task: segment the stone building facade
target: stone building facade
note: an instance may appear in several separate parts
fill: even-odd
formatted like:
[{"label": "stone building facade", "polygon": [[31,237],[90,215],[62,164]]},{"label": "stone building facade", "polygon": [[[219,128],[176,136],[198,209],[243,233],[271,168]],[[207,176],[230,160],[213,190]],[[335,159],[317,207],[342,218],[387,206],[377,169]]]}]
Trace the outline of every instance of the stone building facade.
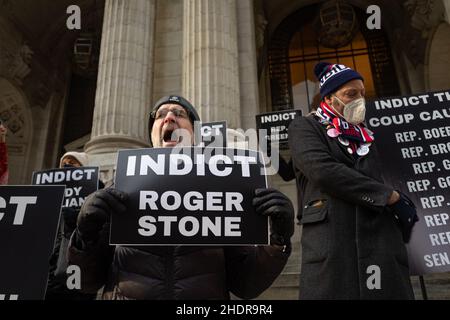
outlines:
[{"label": "stone building facade", "polygon": [[[318,90],[317,84],[312,75],[312,65],[320,60],[339,61],[358,69],[368,80],[369,96],[399,95],[450,89],[450,0],[346,0],[337,4],[335,0],[13,0],[0,0],[0,117],[9,127],[10,184],[28,184],[34,170],[55,167],[64,151],[84,150],[88,153],[91,165],[100,165],[103,181],[113,178],[117,149],[148,147],[148,117],[152,104],[163,95],[172,93],[184,95],[197,107],[204,122],[226,120],[230,129],[255,128],[255,115],[267,111],[297,108],[307,114],[314,105]],[[298,278],[301,255],[299,248],[300,229],[297,228],[293,255],[282,276],[262,297],[294,299],[298,296]],[[369,31],[365,21],[372,15],[366,12],[369,5],[377,5],[381,14],[381,30]],[[270,176],[270,183],[290,196],[296,204],[295,182],[283,182],[278,176]],[[74,4],[80,9],[81,29],[71,29],[66,26],[72,12],[67,9]],[[327,26],[335,20],[339,11],[345,19],[338,42]]]}]

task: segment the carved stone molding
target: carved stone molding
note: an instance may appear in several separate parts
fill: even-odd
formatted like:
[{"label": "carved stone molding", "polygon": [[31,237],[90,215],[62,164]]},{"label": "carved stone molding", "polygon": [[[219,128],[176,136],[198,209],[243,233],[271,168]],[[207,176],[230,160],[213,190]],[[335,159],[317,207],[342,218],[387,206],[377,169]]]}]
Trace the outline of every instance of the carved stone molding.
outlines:
[{"label": "carved stone molding", "polygon": [[25,111],[23,103],[19,95],[11,85],[4,85],[5,83],[9,83],[5,80],[1,80],[3,81],[0,87],[2,89],[0,95],[0,119],[7,125],[10,137],[13,142],[22,142],[26,137],[26,122]]},{"label": "carved stone molding", "polygon": [[11,10],[13,5],[12,0],[0,0],[0,8],[2,12],[10,11]]},{"label": "carved stone molding", "polygon": [[10,80],[16,84],[20,86],[23,84],[23,80],[30,74],[34,51],[24,42],[21,46],[17,47],[8,47],[4,44],[0,44],[0,75]]},{"label": "carved stone molding", "polygon": [[408,0],[403,4],[410,18],[410,25],[415,29],[420,31],[423,38],[427,38],[429,34],[438,23],[442,20],[444,16],[444,12],[441,0]]},{"label": "carved stone molding", "polygon": [[403,4],[405,19],[403,24],[396,29],[393,43],[396,48],[398,53],[403,52],[408,58],[414,67],[425,63],[425,57],[428,40],[436,26],[443,20],[444,16],[443,4],[441,0],[406,0]]},{"label": "carved stone molding", "polygon": [[32,58],[34,53],[31,49],[27,44],[23,44],[18,50],[14,56],[11,64],[9,70],[10,76],[12,80],[16,82],[20,85],[22,85],[24,79],[28,76],[31,71]]},{"label": "carved stone molding", "polygon": [[55,83],[44,68],[40,68],[40,72],[38,71],[32,72],[33,56],[33,52],[27,44],[23,44],[22,46],[17,48],[6,47],[0,43],[0,76],[6,79],[15,85],[21,88],[27,97],[31,106],[38,106],[42,108],[45,108]]}]

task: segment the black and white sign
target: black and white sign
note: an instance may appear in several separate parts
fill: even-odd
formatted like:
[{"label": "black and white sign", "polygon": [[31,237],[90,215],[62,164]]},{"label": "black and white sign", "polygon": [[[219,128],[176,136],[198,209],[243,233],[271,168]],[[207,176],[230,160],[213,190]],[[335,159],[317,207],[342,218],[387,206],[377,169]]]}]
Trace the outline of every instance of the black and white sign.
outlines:
[{"label": "black and white sign", "polygon": [[292,120],[302,115],[301,110],[294,109],[290,110],[267,113],[256,115],[256,124],[259,133],[261,129],[265,130],[265,137],[259,136],[260,142],[263,138],[264,143],[269,147],[270,142],[279,142],[280,147],[286,148],[288,143],[288,128]]},{"label": "black and white sign", "polygon": [[49,259],[52,252],[58,226],[65,186],[0,186],[0,255],[1,259],[0,268],[0,300],[29,300],[44,299],[47,284],[49,265]]},{"label": "black and white sign", "polygon": [[135,245],[168,244],[227,245],[269,244],[268,219],[255,213],[252,203],[255,189],[267,187],[264,167],[257,162],[258,153],[254,151],[218,148],[188,148],[157,148],[119,151],[115,184],[116,189],[127,192],[130,196],[129,209],[126,214],[112,216],[110,239],[112,244]]},{"label": "black and white sign", "polygon": [[196,138],[195,141],[198,141],[197,146],[200,147],[223,147],[223,148],[227,147],[227,121],[219,121],[215,122],[204,123],[196,122],[195,129],[196,134],[195,135]]},{"label": "black and white sign", "polygon": [[450,91],[443,91],[409,96],[381,99],[368,104],[366,120],[368,125],[375,133],[377,148],[380,154],[384,176],[387,183],[409,195],[416,205],[420,220],[415,226],[408,248],[411,274],[418,275],[430,273],[450,271],[450,115]]},{"label": "black and white sign", "polygon": [[99,178],[99,167],[72,167],[70,168],[61,168],[41,171],[33,172],[32,183],[34,185],[66,185],[65,195],[63,205],[63,207],[81,207],[88,195],[98,190]]}]

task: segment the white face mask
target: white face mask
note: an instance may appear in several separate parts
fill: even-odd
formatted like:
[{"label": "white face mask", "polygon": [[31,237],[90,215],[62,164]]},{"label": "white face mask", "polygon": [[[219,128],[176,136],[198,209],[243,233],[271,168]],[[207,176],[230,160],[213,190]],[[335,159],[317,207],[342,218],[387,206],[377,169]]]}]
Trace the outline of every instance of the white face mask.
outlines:
[{"label": "white face mask", "polygon": [[347,121],[352,124],[357,125],[363,122],[365,118],[366,107],[365,106],[365,99],[361,98],[354,100],[347,104],[343,103],[338,97],[334,95],[334,96],[338,101],[338,102],[344,106],[343,112],[344,114],[342,115],[338,112],[335,110],[337,113]]}]

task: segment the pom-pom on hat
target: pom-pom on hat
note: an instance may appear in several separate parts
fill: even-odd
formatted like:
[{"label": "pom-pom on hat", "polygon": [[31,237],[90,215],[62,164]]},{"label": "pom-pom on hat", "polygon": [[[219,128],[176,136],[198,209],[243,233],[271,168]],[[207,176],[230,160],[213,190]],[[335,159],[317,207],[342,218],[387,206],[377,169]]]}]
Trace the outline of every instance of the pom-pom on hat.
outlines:
[{"label": "pom-pom on hat", "polygon": [[363,77],[356,71],[344,65],[340,64],[333,64],[326,62],[318,62],[314,68],[314,72],[316,76],[320,83],[320,92],[322,100],[328,95],[338,90],[341,86],[350,81],[355,79],[359,79],[364,81]]}]

